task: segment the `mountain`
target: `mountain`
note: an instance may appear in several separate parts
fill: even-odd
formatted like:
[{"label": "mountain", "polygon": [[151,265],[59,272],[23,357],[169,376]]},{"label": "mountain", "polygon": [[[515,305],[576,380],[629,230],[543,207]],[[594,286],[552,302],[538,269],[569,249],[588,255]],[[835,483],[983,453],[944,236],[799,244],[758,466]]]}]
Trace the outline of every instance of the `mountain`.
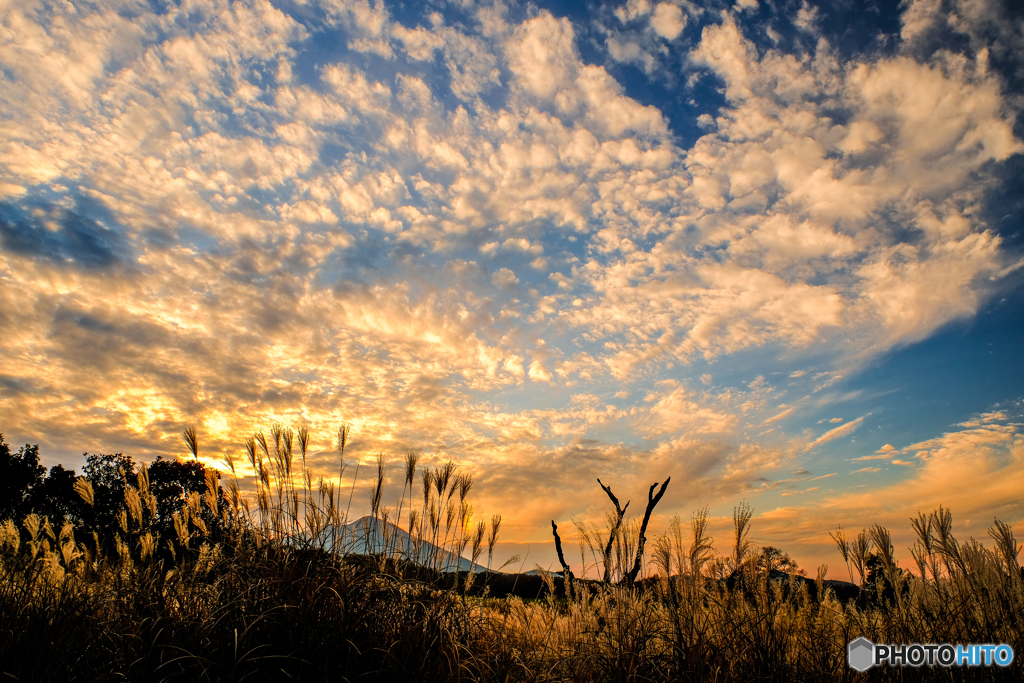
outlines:
[{"label": "mountain", "polygon": [[486,568],[454,553],[424,540],[417,545],[407,532],[390,521],[384,526],[379,518],[365,516],[342,526],[336,531],[334,526],[325,527],[317,536],[303,538],[301,542],[328,550],[335,550],[344,554],[375,555],[389,551],[395,555],[415,563],[437,568],[443,571],[476,571],[486,571]]}]

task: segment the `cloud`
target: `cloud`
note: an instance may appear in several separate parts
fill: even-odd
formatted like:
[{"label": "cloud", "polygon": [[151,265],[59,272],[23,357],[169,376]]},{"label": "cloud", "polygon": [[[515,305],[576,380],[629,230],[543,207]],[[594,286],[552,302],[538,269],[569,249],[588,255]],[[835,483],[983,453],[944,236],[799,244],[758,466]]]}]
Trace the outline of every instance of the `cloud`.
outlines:
[{"label": "cloud", "polygon": [[886,459],[892,459],[893,455],[889,453],[881,453],[872,455],[859,457],[851,459],[856,462],[859,461],[864,461]]},{"label": "cloud", "polygon": [[501,289],[513,289],[519,284],[519,280],[515,275],[513,271],[507,268],[501,268],[492,275],[492,282]]},{"label": "cloud", "polygon": [[664,2],[660,2],[655,8],[651,16],[650,21],[651,27],[658,35],[667,40],[673,40],[677,38],[683,30],[686,24],[686,17],[680,8],[675,5]]},{"label": "cloud", "polygon": [[[837,298],[836,319],[855,325],[865,315],[882,322],[877,342],[886,348],[902,340],[914,340],[978,305],[969,283],[999,261],[990,235],[970,232],[970,221],[942,199],[949,190],[963,191],[963,173],[987,159],[1003,159],[1021,149],[993,96],[999,87],[996,79],[957,77],[901,57],[837,69],[827,49],[803,64],[772,53],[759,60],[729,19],[720,27],[707,30],[693,57],[723,78],[732,108],[729,116],[719,117],[719,130],[702,138],[691,153],[692,196],[710,210],[735,205],[741,215],[762,214],[773,205],[764,201],[781,190],[787,201],[773,204],[785,217],[750,218],[765,225],[745,235],[717,228],[718,223],[708,221],[709,237],[748,249],[774,272],[814,262],[812,254],[795,255],[785,241],[774,243],[760,239],[763,230],[778,225],[792,231],[792,217],[800,216],[808,230],[823,237],[819,273],[857,271],[866,298],[857,303]],[[896,187],[882,178],[915,178],[915,196],[904,211],[929,238],[913,250],[912,265],[891,266],[894,253],[911,254],[906,244],[867,250],[863,239],[876,230],[867,229],[865,218],[887,214],[885,204],[896,197]],[[805,97],[808,92],[830,92],[831,102],[851,113],[850,133],[831,142],[826,130],[841,134]],[[846,153],[841,160],[829,160],[825,151],[835,144],[861,150],[862,131],[882,126],[888,131],[868,156]],[[932,116],[943,117],[943,132],[939,137],[923,135]],[[952,164],[925,169],[918,160],[942,157]],[[897,82],[913,82],[922,92],[896,91]],[[935,96],[948,97],[952,108],[938,113]],[[877,311],[868,314],[863,305],[870,300]],[[776,121],[785,131],[772,129],[767,123]],[[763,122],[761,129],[750,129],[751,121]],[[782,101],[769,99],[769,92],[777,92]],[[960,253],[958,264],[946,259]],[[930,216],[936,208],[946,217]],[[831,232],[816,233],[825,224]],[[799,119],[808,125],[791,127]],[[964,154],[965,145],[976,151]]]},{"label": "cloud", "polygon": [[761,424],[767,425],[778,421],[783,419],[794,413],[796,409],[795,407],[789,407],[766,420]]},{"label": "cloud", "polygon": [[832,429],[823,434],[806,446],[805,451],[810,451],[824,443],[847,436],[857,430],[867,415],[865,415],[848,423]]},{"label": "cloud", "polygon": [[109,227],[96,220],[70,209],[38,202],[24,207],[0,202],[0,239],[6,250],[32,258],[41,258],[56,264],[72,264],[84,268],[107,268],[123,263],[130,254],[123,236],[118,229]]},{"label": "cloud", "polygon": [[552,375],[543,366],[542,362],[539,360],[534,360],[530,363],[528,375],[533,380],[541,382],[552,382]]},{"label": "cloud", "polygon": [[783,491],[780,495],[784,497],[792,496],[805,495],[819,490],[819,487],[813,487],[804,490],[796,491]]},{"label": "cloud", "polygon": [[[977,428],[985,425],[997,423],[1002,421],[1006,421],[1008,417],[1005,411],[993,411],[984,413],[973,419],[958,423],[958,426],[969,428]],[[888,448],[892,451],[892,446]]]},{"label": "cloud", "polygon": [[728,431],[737,424],[737,417],[727,412],[718,410],[694,400],[688,391],[680,386],[666,391],[649,393],[643,400],[651,405],[648,410],[639,410],[635,411],[637,429],[646,434],[655,435],[689,433],[719,433]]}]

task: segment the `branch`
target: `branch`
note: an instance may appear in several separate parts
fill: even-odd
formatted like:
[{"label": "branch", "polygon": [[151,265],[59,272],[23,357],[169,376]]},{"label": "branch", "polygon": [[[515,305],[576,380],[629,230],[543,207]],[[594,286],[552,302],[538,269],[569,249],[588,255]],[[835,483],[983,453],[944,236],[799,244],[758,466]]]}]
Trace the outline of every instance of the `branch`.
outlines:
[{"label": "branch", "polygon": [[618,499],[612,492],[609,486],[604,485],[599,478],[597,480],[599,484],[609,497],[615,506],[617,514],[620,519],[624,516],[625,512],[629,505],[629,501],[627,501],[625,508],[620,508],[620,504]]},{"label": "branch", "polygon": [[563,569],[563,573],[564,577],[566,594],[567,598],[571,599],[572,595],[572,583],[574,577],[569,566],[566,562],[564,558],[561,541],[557,529],[556,523],[552,520],[551,525],[558,559]]},{"label": "branch", "polygon": [[647,506],[639,534],[637,549],[634,565],[632,569],[624,580],[626,584],[633,585],[642,565],[642,561],[645,547],[646,539],[645,533],[653,510],[663,496],[671,478],[670,477],[662,484],[658,493],[654,496],[654,490],[658,485],[657,481],[650,487]]},{"label": "branch", "polygon": [[610,486],[605,486],[598,477],[597,481],[609,497],[615,506],[617,517],[615,523],[610,531],[607,543],[604,552],[604,572],[603,581],[607,584],[610,580],[610,556],[614,540],[622,522],[625,513],[628,508],[629,500],[624,507],[620,507],[619,499],[612,493]]}]

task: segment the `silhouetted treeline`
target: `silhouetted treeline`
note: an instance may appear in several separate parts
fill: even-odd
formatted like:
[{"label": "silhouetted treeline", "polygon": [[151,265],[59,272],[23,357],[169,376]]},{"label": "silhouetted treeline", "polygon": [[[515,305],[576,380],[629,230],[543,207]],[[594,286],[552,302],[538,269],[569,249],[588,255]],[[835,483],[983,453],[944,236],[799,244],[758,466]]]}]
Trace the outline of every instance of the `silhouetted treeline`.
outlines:
[{"label": "silhouetted treeline", "polygon": [[[140,466],[131,456],[123,454],[82,454],[86,462],[81,475],[59,463],[48,470],[39,463],[39,445],[26,445],[13,452],[0,433],[0,520],[11,519],[19,522],[31,513],[46,517],[54,527],[69,522],[82,531],[95,533],[101,541],[114,538],[117,531],[131,535],[142,526],[173,533],[173,513],[179,509],[190,493],[205,493],[207,471],[201,462],[170,460],[159,457],[146,466],[150,488],[156,499],[156,511],[142,510],[142,517],[137,521],[125,511],[126,490],[136,484]],[[74,487],[79,477],[90,484],[93,500],[91,506]],[[215,530],[222,519],[206,510],[206,521],[211,530]]]}]

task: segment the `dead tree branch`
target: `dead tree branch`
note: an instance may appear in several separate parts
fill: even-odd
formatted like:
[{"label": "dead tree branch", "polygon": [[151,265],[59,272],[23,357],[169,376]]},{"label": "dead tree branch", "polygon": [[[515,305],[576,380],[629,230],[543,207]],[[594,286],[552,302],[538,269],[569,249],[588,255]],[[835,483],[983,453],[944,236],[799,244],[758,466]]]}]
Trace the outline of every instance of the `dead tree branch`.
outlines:
[{"label": "dead tree branch", "polygon": [[560,537],[558,533],[556,524],[553,519],[551,523],[558,559],[563,569],[566,597],[572,599],[572,584],[574,577],[569,566],[565,561]]},{"label": "dead tree branch", "polygon": [[671,478],[670,477],[662,484],[660,489],[655,496],[654,491],[658,484],[656,481],[650,488],[648,498],[648,502],[642,524],[640,529],[635,559],[633,567],[626,577],[624,577],[624,582],[631,586],[634,583],[642,565],[642,561],[645,547],[646,539],[645,535],[651,515],[655,507],[663,496]]},{"label": "dead tree branch", "polygon": [[616,519],[610,532],[603,556],[604,564],[604,573],[603,580],[606,584],[610,581],[611,561],[610,563],[611,552],[615,538],[620,528],[626,511],[629,505],[629,500],[624,507],[620,507],[619,499],[612,493],[610,486],[605,486],[598,477],[597,481],[614,504],[616,511]]}]

